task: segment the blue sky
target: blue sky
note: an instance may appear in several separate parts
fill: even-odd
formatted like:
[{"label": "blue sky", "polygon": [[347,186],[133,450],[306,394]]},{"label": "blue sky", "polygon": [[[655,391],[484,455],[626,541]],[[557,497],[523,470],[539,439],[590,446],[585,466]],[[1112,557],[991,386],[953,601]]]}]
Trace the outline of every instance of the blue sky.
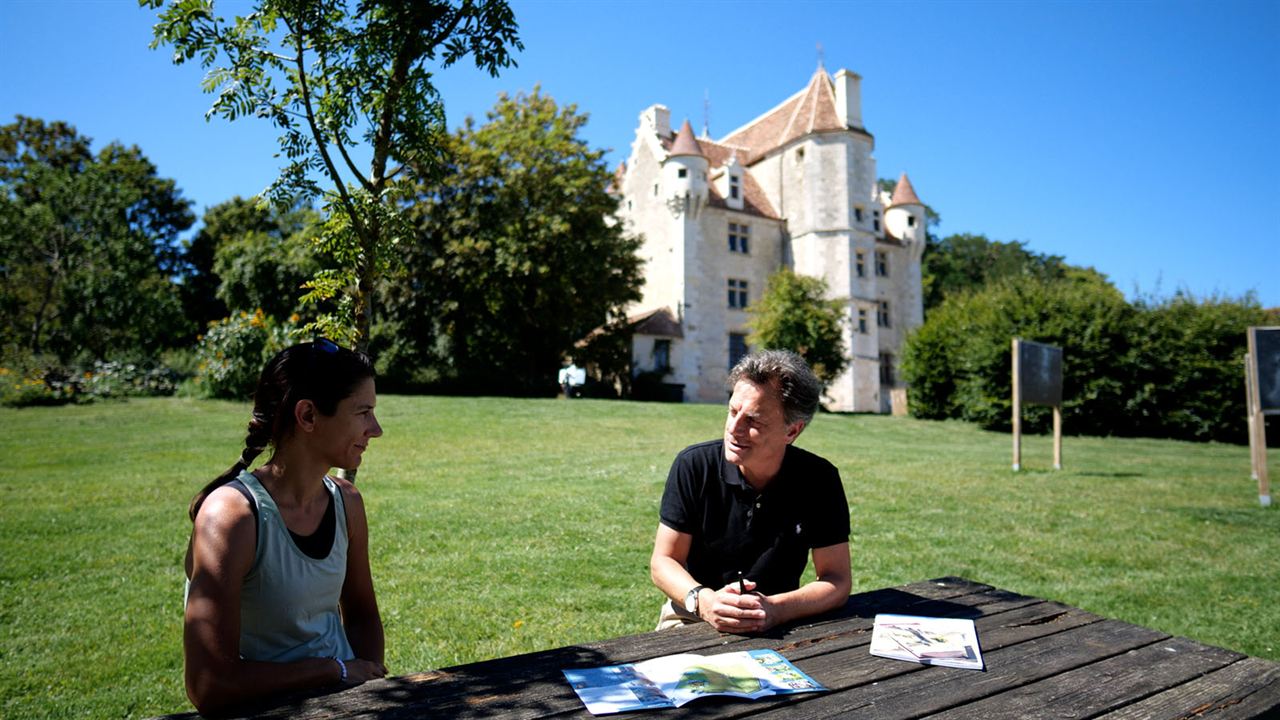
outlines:
[{"label": "blue sky", "polygon": [[[592,147],[607,148],[611,167],[626,157],[641,110],[659,102],[700,128],[708,98],[710,135],[719,138],[802,89],[818,64],[818,43],[828,72],[847,67],[863,76],[863,119],[875,139],[879,176],[894,178],[906,170],[921,198],[941,214],[940,234],[978,232],[996,240],[1024,240],[1031,249],[1102,270],[1127,295],[1167,296],[1178,290],[1238,297],[1252,290],[1266,307],[1280,305],[1280,3],[1264,0],[1209,2],[942,2],[706,2],[514,0],[525,49],[497,80],[462,65],[437,75],[452,126],[470,114],[481,118],[500,93],[541,88],[561,103],[573,103],[592,117],[583,134]],[[204,121],[210,98],[199,90],[200,68],[171,66],[166,50],[148,50],[153,15],[129,0],[9,0],[0,2],[0,123],[20,114],[72,123],[99,146],[113,139],[136,145],[202,209],[238,195],[252,195],[270,183],[277,169],[275,131],[256,119]],[[242,12],[248,3],[232,1],[221,13]]]}]

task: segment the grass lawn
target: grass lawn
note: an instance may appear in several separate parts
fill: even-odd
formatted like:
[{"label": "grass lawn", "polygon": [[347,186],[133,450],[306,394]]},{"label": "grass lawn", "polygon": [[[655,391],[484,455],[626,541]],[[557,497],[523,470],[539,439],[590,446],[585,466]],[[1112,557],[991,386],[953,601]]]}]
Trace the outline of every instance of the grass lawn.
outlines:
[{"label": "grass lawn", "polygon": [[[854,590],[861,591],[945,575],[958,575],[1266,658],[1280,661],[1280,508],[1260,508],[1245,447],[1149,440],[1065,438],[1063,471],[1051,471],[1051,444],[1046,437],[1024,437],[1022,473],[1012,473],[1010,438],[966,425],[874,416],[823,415],[797,441],[839,466],[851,504]],[[619,402],[391,396],[380,398],[379,414],[387,434],[371,446],[359,479],[370,519],[374,577],[387,631],[388,665],[395,675],[652,629],[661,596],[648,581],[647,562],[666,470],[678,449],[720,434],[723,407]],[[189,709],[181,684],[182,556],[190,527],[184,513],[191,494],[239,455],[248,405],[178,399],[147,399],[60,408],[0,410],[0,717],[136,717]],[[1271,451],[1270,469],[1280,477],[1280,453]]]}]

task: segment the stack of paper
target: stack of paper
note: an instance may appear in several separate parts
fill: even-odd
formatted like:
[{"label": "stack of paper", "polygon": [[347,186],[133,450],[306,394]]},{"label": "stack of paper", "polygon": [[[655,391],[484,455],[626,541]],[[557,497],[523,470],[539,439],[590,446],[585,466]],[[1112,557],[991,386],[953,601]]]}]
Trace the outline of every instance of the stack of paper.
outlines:
[{"label": "stack of paper", "polygon": [[885,614],[878,614],[875,618],[870,649],[871,655],[932,665],[983,670],[984,666],[973,620]]}]

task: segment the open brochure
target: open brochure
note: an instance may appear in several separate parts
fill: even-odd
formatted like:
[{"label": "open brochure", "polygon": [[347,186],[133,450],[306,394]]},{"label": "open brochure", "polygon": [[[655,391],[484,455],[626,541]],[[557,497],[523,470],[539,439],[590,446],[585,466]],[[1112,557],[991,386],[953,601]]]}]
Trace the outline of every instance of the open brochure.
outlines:
[{"label": "open brochure", "polygon": [[749,650],[712,655],[682,654],[665,656],[638,663],[563,671],[567,680],[592,714],[597,715],[648,709],[678,707],[698,698],[716,695],[753,699],[766,696],[826,690],[774,650]]},{"label": "open brochure", "polygon": [[982,670],[984,666],[973,620],[885,614],[877,614],[874,621],[870,653],[877,656],[932,665]]}]

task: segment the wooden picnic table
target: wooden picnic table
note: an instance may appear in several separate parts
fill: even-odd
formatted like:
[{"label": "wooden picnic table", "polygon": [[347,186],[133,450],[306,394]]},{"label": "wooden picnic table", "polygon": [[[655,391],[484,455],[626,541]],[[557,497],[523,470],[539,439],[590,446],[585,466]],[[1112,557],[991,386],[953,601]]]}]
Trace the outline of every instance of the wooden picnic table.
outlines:
[{"label": "wooden picnic table", "polygon": [[[592,718],[563,676],[561,670],[627,663],[680,652],[708,654],[764,648],[778,651],[829,691],[749,700],[708,697],[680,708],[619,714],[606,717],[663,719],[668,717],[802,719],[850,717],[871,720],[919,717],[986,720],[1002,718],[1210,719],[1280,717],[1280,664],[1100,616],[1053,601],[1026,596],[960,578],[948,577],[852,595],[841,610],[761,636],[745,637],[720,634],[704,624],[490,660],[434,671],[380,680],[338,693],[296,697],[270,708],[256,708],[252,717],[313,719],[346,718],[557,718],[562,720]],[[868,652],[873,617],[878,613],[974,618],[986,669],[979,671],[930,666],[871,656]]]}]

